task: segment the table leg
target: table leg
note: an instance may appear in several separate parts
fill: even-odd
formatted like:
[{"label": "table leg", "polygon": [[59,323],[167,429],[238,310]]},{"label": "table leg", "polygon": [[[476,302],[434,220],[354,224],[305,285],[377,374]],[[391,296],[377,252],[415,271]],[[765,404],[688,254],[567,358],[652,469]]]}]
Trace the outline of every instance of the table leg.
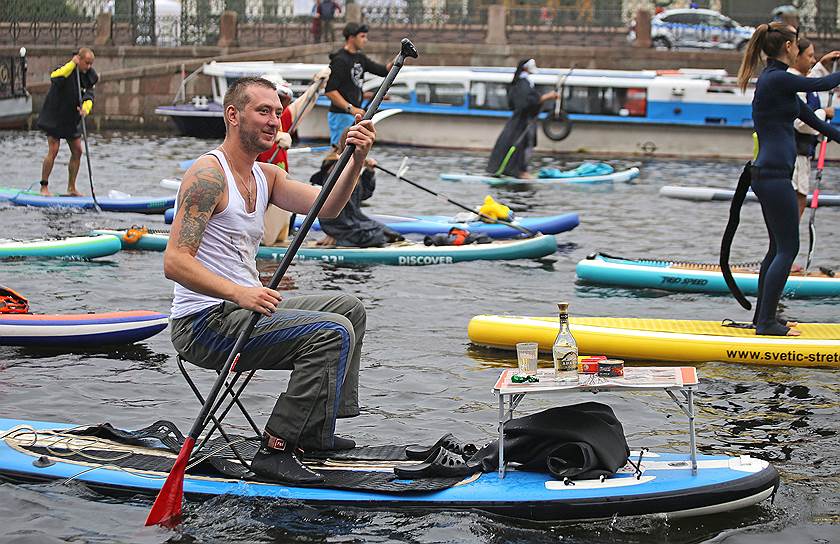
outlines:
[{"label": "table leg", "polygon": [[503,479],[505,475],[504,446],[504,425],[506,420],[505,415],[504,395],[499,394],[499,472],[499,478]]}]

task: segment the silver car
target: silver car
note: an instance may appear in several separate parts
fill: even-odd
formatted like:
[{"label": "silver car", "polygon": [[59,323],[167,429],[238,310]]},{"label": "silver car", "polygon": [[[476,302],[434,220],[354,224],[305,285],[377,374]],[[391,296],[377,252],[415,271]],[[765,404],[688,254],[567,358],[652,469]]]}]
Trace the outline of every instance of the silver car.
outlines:
[{"label": "silver car", "polygon": [[[662,12],[652,18],[651,23],[651,38],[653,47],[661,49],[682,48],[695,48],[741,50],[745,47],[755,29],[751,27],[744,26],[714,10],[702,9],[674,9]],[[631,35],[636,33],[631,30]]]}]

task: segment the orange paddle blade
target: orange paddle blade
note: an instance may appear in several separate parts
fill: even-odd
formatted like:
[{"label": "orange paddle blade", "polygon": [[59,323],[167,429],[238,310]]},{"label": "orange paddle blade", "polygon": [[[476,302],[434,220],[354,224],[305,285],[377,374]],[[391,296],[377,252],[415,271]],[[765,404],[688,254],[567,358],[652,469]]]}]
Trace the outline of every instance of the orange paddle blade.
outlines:
[{"label": "orange paddle blade", "polygon": [[183,481],[187,464],[195,443],[195,438],[187,437],[164,484],[157,497],[147,518],[145,526],[160,525],[171,528],[178,525],[181,521],[183,494]]}]

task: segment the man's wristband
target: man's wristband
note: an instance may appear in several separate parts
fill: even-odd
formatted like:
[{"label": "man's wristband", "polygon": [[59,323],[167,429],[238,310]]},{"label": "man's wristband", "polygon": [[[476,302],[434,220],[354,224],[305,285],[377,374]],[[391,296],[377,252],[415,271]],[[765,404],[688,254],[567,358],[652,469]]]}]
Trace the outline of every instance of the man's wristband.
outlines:
[{"label": "man's wristband", "polygon": [[353,107],[353,105],[352,104],[348,104],[345,109],[346,112],[348,113],[352,113]]}]

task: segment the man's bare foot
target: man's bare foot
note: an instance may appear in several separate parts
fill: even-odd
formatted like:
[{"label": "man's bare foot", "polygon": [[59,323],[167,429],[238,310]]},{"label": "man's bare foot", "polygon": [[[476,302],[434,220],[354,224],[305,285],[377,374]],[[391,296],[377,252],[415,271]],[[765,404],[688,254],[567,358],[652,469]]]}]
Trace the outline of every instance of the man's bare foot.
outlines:
[{"label": "man's bare foot", "polygon": [[48,196],[53,196],[52,194],[49,190],[47,186],[42,186],[40,189],[39,193],[41,196],[45,196],[50,197]]},{"label": "man's bare foot", "polygon": [[794,328],[790,328],[787,333],[787,336],[796,337],[796,336],[800,336],[802,333]]},{"label": "man's bare foot", "polygon": [[69,187],[67,193],[63,196],[66,196],[79,197],[84,195],[77,190],[74,189],[70,191]]},{"label": "man's bare foot", "polygon": [[332,236],[326,235],[325,237],[320,240],[319,239],[316,243],[317,246],[334,246],[336,241]]}]

